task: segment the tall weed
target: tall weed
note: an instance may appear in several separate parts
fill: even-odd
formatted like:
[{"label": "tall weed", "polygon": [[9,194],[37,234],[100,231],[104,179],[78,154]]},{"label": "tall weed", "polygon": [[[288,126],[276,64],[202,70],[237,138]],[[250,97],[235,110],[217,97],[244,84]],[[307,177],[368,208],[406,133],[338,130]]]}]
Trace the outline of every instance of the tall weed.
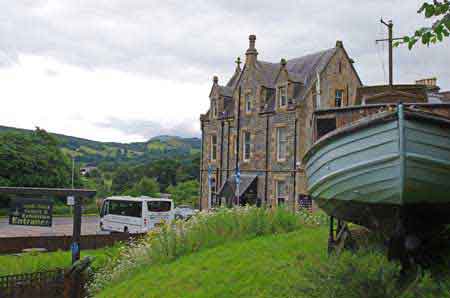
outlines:
[{"label": "tall weed", "polygon": [[414,298],[450,297],[450,282],[445,279],[441,279],[436,276],[432,277],[430,273],[425,271],[420,271],[412,273],[406,278],[400,274],[401,269],[398,263],[388,261],[383,252],[376,250],[361,250],[355,253],[345,252],[338,256],[335,255],[329,258],[328,262],[316,262],[303,265],[307,267],[305,275],[301,277],[297,289],[299,297],[324,298],[358,298],[362,297],[369,298]]}]

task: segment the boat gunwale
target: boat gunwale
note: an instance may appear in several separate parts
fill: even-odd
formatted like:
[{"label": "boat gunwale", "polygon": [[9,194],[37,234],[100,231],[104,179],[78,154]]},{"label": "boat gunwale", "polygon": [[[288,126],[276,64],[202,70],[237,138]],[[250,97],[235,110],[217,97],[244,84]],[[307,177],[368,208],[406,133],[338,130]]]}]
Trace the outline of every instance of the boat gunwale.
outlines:
[{"label": "boat gunwale", "polygon": [[[399,153],[395,154],[389,154],[381,157],[375,158],[369,161],[360,162],[344,168],[332,172],[325,175],[320,178],[313,184],[308,187],[308,191],[311,193],[315,191],[319,187],[331,178],[350,172],[366,167],[369,165],[374,165],[395,160],[399,158]],[[372,171],[371,169],[362,173],[368,173]]]},{"label": "boat gunwale", "polygon": [[[362,128],[367,128],[376,125],[394,120],[398,120],[398,111],[384,111],[371,115],[370,115],[336,129],[324,135],[314,142],[310,148],[305,154],[302,159],[304,166],[308,162],[312,155],[321,148],[337,138],[346,135]],[[450,127],[450,118],[432,113],[414,109],[408,107],[403,113],[406,120],[416,120],[425,119],[437,124],[443,124]]]}]

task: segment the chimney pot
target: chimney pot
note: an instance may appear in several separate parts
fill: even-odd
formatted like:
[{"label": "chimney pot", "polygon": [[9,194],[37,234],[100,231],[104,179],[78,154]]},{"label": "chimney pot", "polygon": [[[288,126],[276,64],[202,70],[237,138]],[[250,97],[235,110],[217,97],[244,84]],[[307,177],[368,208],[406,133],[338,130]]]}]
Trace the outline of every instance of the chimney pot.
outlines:
[{"label": "chimney pot", "polygon": [[255,47],[256,35],[252,34],[253,35],[249,35],[249,49],[255,49]]},{"label": "chimney pot", "polygon": [[280,63],[282,66],[282,67],[286,66],[287,62],[285,58],[281,58]]},{"label": "chimney pot", "polygon": [[218,76],[214,75],[216,76],[213,76],[213,82],[214,84],[218,84]]},{"label": "chimney pot", "polygon": [[343,42],[341,40],[337,40],[336,43],[336,48],[343,48]]},{"label": "chimney pot", "polygon": [[246,64],[254,64],[256,61],[258,53],[255,47],[256,35],[252,34],[253,35],[249,35],[249,47],[246,52]]}]

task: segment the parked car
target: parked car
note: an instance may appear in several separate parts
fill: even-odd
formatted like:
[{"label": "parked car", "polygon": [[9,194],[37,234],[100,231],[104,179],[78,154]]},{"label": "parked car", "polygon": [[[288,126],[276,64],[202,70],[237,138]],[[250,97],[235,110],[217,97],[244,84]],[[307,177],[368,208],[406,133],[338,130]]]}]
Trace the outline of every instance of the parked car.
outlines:
[{"label": "parked car", "polygon": [[200,212],[188,205],[181,205],[179,206],[178,206],[174,209],[175,219],[182,219],[187,220],[189,219],[197,213]]}]

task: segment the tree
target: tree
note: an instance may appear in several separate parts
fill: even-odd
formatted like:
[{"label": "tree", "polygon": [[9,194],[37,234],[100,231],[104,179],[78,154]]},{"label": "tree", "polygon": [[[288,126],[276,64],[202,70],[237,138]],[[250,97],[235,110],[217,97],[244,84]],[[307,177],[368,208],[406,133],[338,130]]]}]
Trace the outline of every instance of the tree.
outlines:
[{"label": "tree", "polygon": [[134,173],[133,169],[127,166],[122,166],[116,171],[113,177],[111,190],[115,193],[123,193],[131,189],[136,182],[135,171]]},{"label": "tree", "polygon": [[190,205],[194,207],[197,205],[199,196],[199,182],[196,180],[190,180],[188,181],[182,182],[174,186],[169,186],[167,190],[171,195],[171,200],[172,198],[177,205],[185,204]]},{"label": "tree", "polygon": [[143,177],[139,182],[134,185],[132,189],[126,192],[127,195],[136,196],[144,196],[155,197],[159,195],[159,191],[160,191],[159,185],[155,179],[153,178]]},{"label": "tree", "polygon": [[[44,130],[38,128],[33,133],[9,132],[0,135],[0,182],[2,185],[31,187],[69,187],[71,184],[71,172],[72,168],[70,159],[65,155],[58,146],[58,140]],[[77,174],[74,183],[76,186],[80,186],[81,182]]]},{"label": "tree", "polygon": [[423,13],[426,19],[434,19],[432,26],[427,27],[423,27],[415,31],[414,35],[402,37],[404,39],[396,43],[393,45],[397,46],[401,44],[406,44],[410,50],[419,40],[424,44],[428,46],[432,43],[433,44],[443,41],[443,39],[449,37],[450,33],[450,2],[447,0],[434,0],[433,3],[426,2],[422,4],[418,11],[419,14]]}]

